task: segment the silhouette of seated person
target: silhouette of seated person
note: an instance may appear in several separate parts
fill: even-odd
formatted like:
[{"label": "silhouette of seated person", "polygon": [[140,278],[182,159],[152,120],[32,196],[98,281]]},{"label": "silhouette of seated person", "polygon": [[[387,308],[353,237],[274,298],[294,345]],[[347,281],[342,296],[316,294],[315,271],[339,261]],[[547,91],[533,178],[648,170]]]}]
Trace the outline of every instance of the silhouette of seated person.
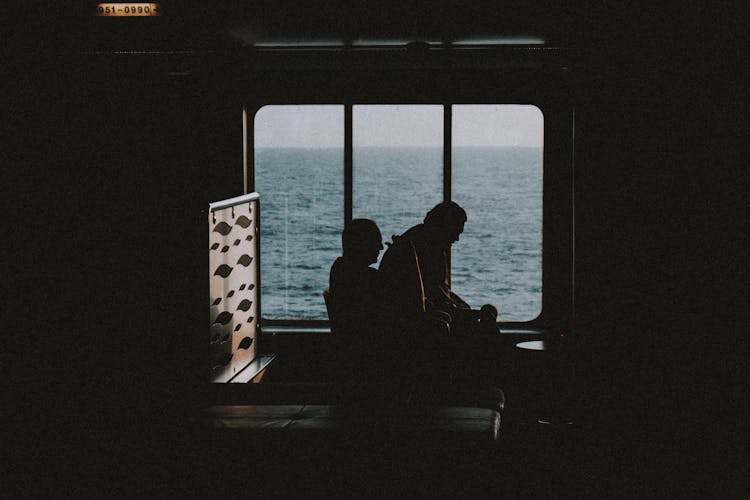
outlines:
[{"label": "silhouette of seated person", "polygon": [[418,224],[400,235],[395,235],[384,255],[379,268],[385,288],[388,292],[388,305],[392,322],[398,328],[409,328],[420,322],[419,317],[426,314],[430,317],[442,319],[448,323],[450,334],[463,335],[482,333],[496,333],[497,308],[487,303],[479,310],[472,309],[468,303],[450,289],[448,282],[448,253],[452,244],[458,241],[467,219],[466,213],[456,202],[444,202],[437,205],[427,213],[422,224]]},{"label": "silhouette of seated person", "polygon": [[383,248],[381,234],[375,222],[369,219],[354,219],[346,225],[342,235],[342,256],[336,259],[330,270],[329,288],[336,321],[345,332],[360,328],[366,318],[381,307],[382,297],[378,271],[369,266],[377,261],[378,255]]},{"label": "silhouette of seated person", "polygon": [[448,253],[452,244],[458,241],[467,219],[466,212],[455,202],[444,202],[437,205],[427,213],[422,224],[416,225],[399,236],[394,236],[382,259],[379,270],[384,288],[387,292],[385,299],[389,326],[404,340],[397,346],[403,356],[410,359],[411,365],[406,378],[412,388],[411,399],[414,403],[431,405],[455,404],[462,405],[467,401],[483,400],[482,406],[493,407],[502,400],[502,395],[493,402],[488,400],[503,392],[491,387],[488,397],[479,396],[486,381],[480,381],[475,370],[465,370],[466,364],[456,366],[454,357],[461,357],[468,346],[458,346],[450,339],[461,336],[474,336],[482,333],[497,334],[497,310],[491,305],[484,305],[481,310],[472,309],[467,302],[451,290],[448,284]]},{"label": "silhouette of seated person", "polygon": [[340,389],[341,403],[366,406],[384,405],[390,397],[385,391],[387,344],[382,324],[383,296],[378,270],[369,266],[377,261],[378,255],[383,248],[380,230],[371,219],[354,219],[346,224],[342,236],[343,255],[337,258],[331,267],[329,283],[329,306],[333,331],[334,356],[337,369],[336,379]]}]

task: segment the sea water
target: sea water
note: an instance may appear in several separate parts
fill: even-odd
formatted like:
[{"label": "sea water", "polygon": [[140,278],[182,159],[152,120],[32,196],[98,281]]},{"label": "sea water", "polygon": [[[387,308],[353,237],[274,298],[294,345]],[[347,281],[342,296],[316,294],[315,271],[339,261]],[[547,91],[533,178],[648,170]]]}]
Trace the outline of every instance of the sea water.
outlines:
[{"label": "sea water", "polygon": [[[500,310],[499,320],[529,321],[541,312],[542,188],[542,150],[538,148],[504,147],[458,147],[453,149],[451,198],[467,210],[468,220],[458,242],[453,244],[451,256],[451,288],[474,307],[491,302]],[[322,293],[328,286],[330,265],[341,253],[341,233],[344,221],[344,151],[336,148],[266,148],[256,150],[256,190],[261,196],[261,277],[262,313],[265,318],[327,319]],[[373,219],[380,227],[384,243],[422,221],[427,211],[443,199],[442,148],[410,148],[364,147],[355,149],[353,163],[353,216]]]}]

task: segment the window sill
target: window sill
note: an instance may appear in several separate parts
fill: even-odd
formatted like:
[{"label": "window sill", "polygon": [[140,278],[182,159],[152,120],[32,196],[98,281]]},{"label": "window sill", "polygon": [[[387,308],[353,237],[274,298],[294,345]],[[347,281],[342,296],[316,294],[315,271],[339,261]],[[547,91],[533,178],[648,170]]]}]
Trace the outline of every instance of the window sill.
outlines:
[{"label": "window sill", "polygon": [[330,327],[326,326],[309,326],[301,325],[297,326],[281,325],[274,325],[270,326],[263,326],[261,331],[263,335],[290,334],[330,334]]},{"label": "window sill", "polygon": [[[330,334],[330,327],[326,326],[282,325],[262,326],[262,335],[309,334]],[[544,330],[539,328],[525,328],[516,326],[512,327],[501,327],[500,335],[536,335],[540,336],[544,334]]]}]

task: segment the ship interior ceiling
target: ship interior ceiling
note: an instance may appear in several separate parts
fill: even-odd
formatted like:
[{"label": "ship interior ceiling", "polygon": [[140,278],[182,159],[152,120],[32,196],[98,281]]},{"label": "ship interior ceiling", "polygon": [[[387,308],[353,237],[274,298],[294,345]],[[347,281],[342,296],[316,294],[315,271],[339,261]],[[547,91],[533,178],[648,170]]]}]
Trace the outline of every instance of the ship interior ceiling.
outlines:
[{"label": "ship interior ceiling", "polygon": [[[734,314],[747,306],[734,284],[743,280],[738,210],[744,206],[735,157],[740,119],[736,66],[744,35],[731,8],[667,10],[507,1],[435,4],[424,2],[235,2],[157,2],[161,16],[136,18],[97,16],[94,1],[85,10],[30,20],[27,32],[11,36],[18,85],[9,91],[18,140],[8,140],[7,154],[28,168],[7,174],[17,186],[27,223],[12,222],[29,242],[20,289],[35,296],[15,308],[35,333],[30,337],[6,330],[20,348],[9,368],[18,405],[7,428],[27,429],[9,437],[11,489],[50,493],[105,488],[147,494],[158,488],[196,495],[309,492],[313,496],[380,494],[488,496],[492,491],[527,496],[556,496],[564,490],[590,496],[648,496],[662,492],[695,492],[706,485],[723,498],[743,475],[742,447],[732,436],[739,421],[733,417],[743,350],[733,348]],[[212,433],[199,424],[206,406],[273,408],[298,404],[329,409],[340,365],[330,360],[331,336],[327,319],[291,320],[264,318],[260,284],[245,309],[258,327],[240,348],[257,369],[245,384],[212,382],[215,352],[209,349],[209,224],[216,224],[215,202],[258,191],[260,208],[248,201],[249,215],[267,207],[255,164],[256,113],[267,105],[338,105],[344,118],[341,226],[352,211],[352,143],[358,109],[385,104],[439,106],[440,127],[449,136],[461,105],[536,105],[543,117],[543,165],[540,178],[540,315],[502,322],[499,334],[467,344],[457,337],[441,355],[450,369],[470,367],[505,393],[504,409],[492,448],[465,443],[477,435],[444,413],[417,417],[444,427],[434,440],[387,448],[387,431],[351,433],[356,451],[320,433]],[[302,419],[312,427],[329,418],[327,412],[303,418],[301,410],[289,417],[276,412],[267,422]],[[29,364],[30,342],[44,343],[42,369]],[[451,160],[444,160],[441,197],[451,192]],[[260,277],[262,238],[252,255]],[[311,292],[324,312],[323,288]],[[384,377],[381,384],[397,387],[400,381]],[[459,443],[440,445],[447,434]],[[441,146],[450,156],[450,137]]]}]

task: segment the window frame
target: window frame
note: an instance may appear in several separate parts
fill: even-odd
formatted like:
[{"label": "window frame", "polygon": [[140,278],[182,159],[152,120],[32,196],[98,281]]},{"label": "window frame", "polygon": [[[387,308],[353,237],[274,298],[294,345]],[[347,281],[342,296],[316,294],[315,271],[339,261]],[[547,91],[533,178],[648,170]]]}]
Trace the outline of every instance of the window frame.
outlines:
[{"label": "window frame", "polygon": [[[527,321],[498,321],[499,328],[507,332],[542,332],[552,329],[570,331],[574,318],[574,242],[575,238],[573,149],[574,139],[574,107],[570,98],[563,91],[556,96],[543,89],[540,95],[527,95],[478,92],[472,95],[438,99],[426,97],[421,98],[379,95],[351,98],[313,98],[298,99],[258,95],[254,101],[246,101],[243,107],[243,159],[244,193],[252,192],[255,187],[254,127],[256,113],[265,105],[344,105],[344,218],[342,226],[353,217],[353,162],[352,125],[353,105],[443,105],[443,200],[450,200],[452,195],[452,105],[534,105],[543,113],[542,208],[542,291],[541,310],[535,318]],[[320,331],[328,327],[328,320],[303,319],[272,319],[260,317],[259,327],[267,327],[267,331],[287,332]]]}]

